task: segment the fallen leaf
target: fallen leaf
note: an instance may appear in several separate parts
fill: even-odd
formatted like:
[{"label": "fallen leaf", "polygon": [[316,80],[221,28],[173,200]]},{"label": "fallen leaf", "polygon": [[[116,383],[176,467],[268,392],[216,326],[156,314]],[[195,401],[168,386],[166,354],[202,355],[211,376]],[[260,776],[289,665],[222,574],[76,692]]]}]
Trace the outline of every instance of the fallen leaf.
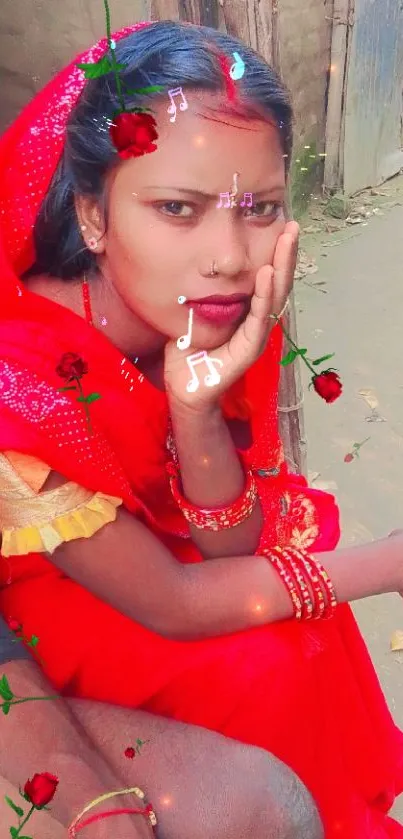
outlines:
[{"label": "fallen leaf", "polygon": [[393,634],[390,641],[390,647],[392,651],[399,651],[403,650],[403,630],[396,630]]},{"label": "fallen leaf", "polygon": [[371,388],[365,389],[365,388],[358,391],[358,394],[363,397],[363,398],[367,404],[372,410],[374,410],[379,406],[379,402],[375,393]]}]

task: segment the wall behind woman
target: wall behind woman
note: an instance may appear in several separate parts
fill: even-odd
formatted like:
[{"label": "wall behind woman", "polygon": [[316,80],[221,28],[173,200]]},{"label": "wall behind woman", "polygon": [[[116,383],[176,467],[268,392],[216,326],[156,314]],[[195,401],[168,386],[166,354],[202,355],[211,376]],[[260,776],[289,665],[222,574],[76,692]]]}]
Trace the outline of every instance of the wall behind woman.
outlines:
[{"label": "wall behind woman", "polygon": [[[214,25],[244,39],[264,54],[267,59],[279,62],[281,71],[292,92],[296,114],[296,149],[300,147],[307,137],[323,149],[325,129],[325,107],[328,69],[330,61],[332,0],[230,0],[110,0],[113,27],[117,28],[140,20],[165,18],[189,20]],[[106,32],[103,0],[0,0],[0,132],[7,126],[30,98],[57,71],[81,49],[85,48]]]}]

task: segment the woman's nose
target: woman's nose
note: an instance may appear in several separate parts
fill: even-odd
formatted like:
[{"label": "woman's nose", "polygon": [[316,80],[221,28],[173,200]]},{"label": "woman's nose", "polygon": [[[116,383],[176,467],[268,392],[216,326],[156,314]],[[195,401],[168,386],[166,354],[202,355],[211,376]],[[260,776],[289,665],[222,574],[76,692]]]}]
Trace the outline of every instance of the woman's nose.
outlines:
[{"label": "woman's nose", "polygon": [[[218,273],[228,276],[234,276],[249,270],[251,265],[248,252],[248,244],[246,239],[235,220],[228,219],[223,223],[218,224],[215,230],[214,243],[211,247],[212,255],[216,264],[216,269]],[[222,210],[223,213],[231,211]]]}]

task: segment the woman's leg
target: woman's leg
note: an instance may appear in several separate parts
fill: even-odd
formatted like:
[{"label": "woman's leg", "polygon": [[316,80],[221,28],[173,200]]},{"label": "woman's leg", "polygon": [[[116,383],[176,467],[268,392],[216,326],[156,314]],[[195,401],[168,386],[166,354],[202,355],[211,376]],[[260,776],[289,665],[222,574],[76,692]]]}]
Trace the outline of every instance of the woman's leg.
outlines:
[{"label": "woman's leg", "polygon": [[[323,839],[323,832],[317,812],[310,795],[294,773],[273,756],[261,749],[250,747],[207,730],[143,712],[82,700],[69,700],[69,706],[95,744],[122,779],[124,785],[139,785],[145,789],[157,812],[161,839],[298,839]],[[135,746],[137,738],[147,742],[133,760],[126,758],[124,752],[127,746]]]}]

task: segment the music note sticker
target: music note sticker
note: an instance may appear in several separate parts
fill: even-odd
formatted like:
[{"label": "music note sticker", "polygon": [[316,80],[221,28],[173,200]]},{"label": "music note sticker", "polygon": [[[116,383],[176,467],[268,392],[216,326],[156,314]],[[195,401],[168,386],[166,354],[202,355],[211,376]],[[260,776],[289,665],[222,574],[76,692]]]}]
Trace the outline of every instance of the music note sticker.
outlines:
[{"label": "music note sticker", "polygon": [[174,89],[169,90],[168,93],[171,103],[168,107],[167,112],[174,115],[170,118],[170,122],[175,122],[177,110],[176,105],[174,98],[175,96],[180,95],[182,99],[180,103],[180,110],[184,111],[188,108],[188,104],[186,98],[183,93],[182,86]]},{"label": "music note sticker", "polygon": [[194,393],[198,388],[200,383],[197,374],[195,370],[195,366],[201,363],[205,362],[209,372],[204,378],[204,384],[208,387],[212,387],[220,382],[221,376],[214,367],[214,363],[218,364],[222,367],[223,363],[220,359],[214,358],[210,358],[205,350],[203,350],[196,353],[192,354],[186,358],[192,377],[186,386],[187,392]]},{"label": "music note sticker", "polygon": [[177,341],[177,345],[178,349],[182,350],[186,349],[190,346],[191,342],[191,337],[193,321],[193,309],[191,308],[189,309],[188,332],[183,336],[179,337]]},{"label": "music note sticker", "polygon": [[[242,201],[240,202],[240,206],[243,207],[251,208],[253,203],[253,194],[251,193],[244,193],[244,197]],[[248,203],[246,203],[246,199],[248,199]]]},{"label": "music note sticker", "polygon": [[233,54],[235,61],[232,65],[230,69],[230,74],[231,78],[235,81],[241,79],[244,74],[245,68],[245,64],[239,53],[235,52]]},{"label": "music note sticker", "polygon": [[[228,192],[222,193],[219,194],[219,201],[216,206],[216,208],[220,208],[224,206],[224,208],[230,208],[231,206],[231,196],[229,190]],[[226,202],[224,205],[223,202],[223,198]]]}]

